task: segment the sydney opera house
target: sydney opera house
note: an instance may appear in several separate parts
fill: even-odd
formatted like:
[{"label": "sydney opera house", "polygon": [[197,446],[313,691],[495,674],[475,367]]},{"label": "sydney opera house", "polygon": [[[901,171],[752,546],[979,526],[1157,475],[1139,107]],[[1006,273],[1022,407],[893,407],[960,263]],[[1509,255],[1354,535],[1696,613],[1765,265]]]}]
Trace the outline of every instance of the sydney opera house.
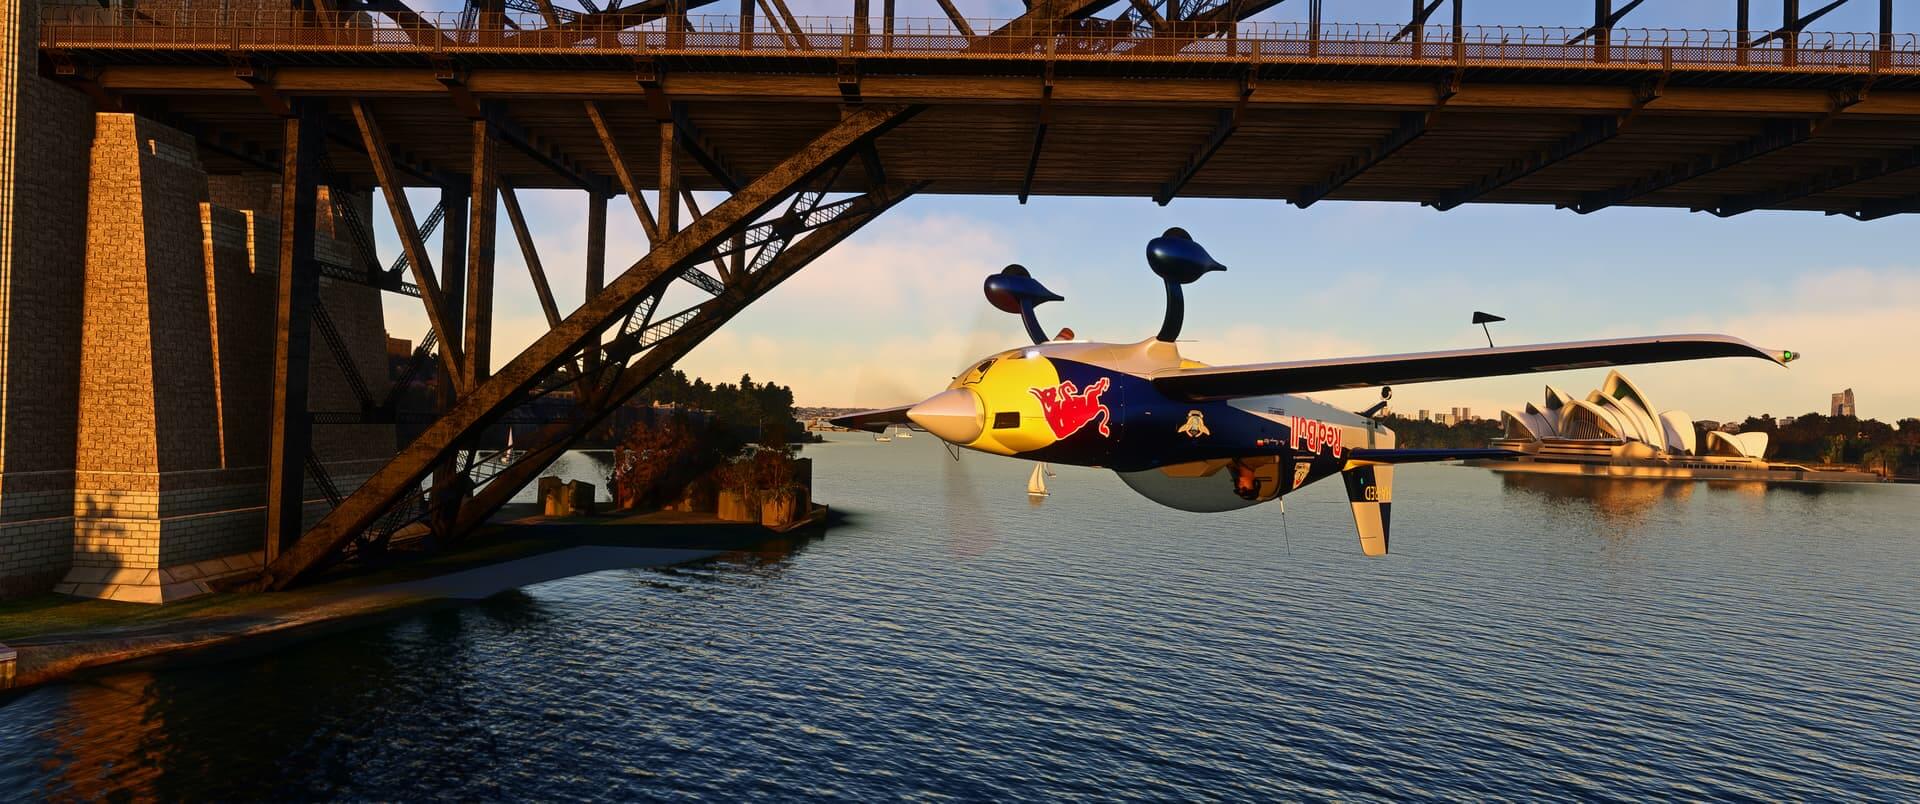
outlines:
[{"label": "sydney opera house", "polygon": [[1799,465],[1766,461],[1767,432],[1729,433],[1712,430],[1699,434],[1689,414],[1679,410],[1660,411],[1640,388],[1618,371],[1610,372],[1601,388],[1580,399],[1547,385],[1543,403],[1501,412],[1504,434],[1489,445],[1523,453],[1517,458],[1471,462],[1499,471],[1629,477],[1845,482],[1875,479],[1867,473],[1819,470]]}]

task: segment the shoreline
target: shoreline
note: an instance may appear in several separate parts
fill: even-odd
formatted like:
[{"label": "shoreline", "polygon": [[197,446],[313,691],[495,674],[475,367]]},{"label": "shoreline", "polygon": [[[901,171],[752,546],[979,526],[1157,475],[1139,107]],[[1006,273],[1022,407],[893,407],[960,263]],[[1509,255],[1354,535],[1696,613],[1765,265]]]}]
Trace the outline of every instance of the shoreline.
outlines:
[{"label": "shoreline", "polygon": [[[710,515],[663,511],[638,514],[552,518],[534,515],[499,522],[464,550],[326,579],[297,590],[278,593],[223,593],[167,607],[47,596],[0,606],[0,655],[17,654],[12,662],[0,661],[0,703],[26,690],[99,672],[242,656],[427,611],[477,602],[512,589],[601,571],[669,566],[693,562],[789,539],[813,537],[829,525],[822,506],[803,524],[782,532],[754,524],[724,521]],[[33,624],[50,616],[73,623],[35,631]]]}]

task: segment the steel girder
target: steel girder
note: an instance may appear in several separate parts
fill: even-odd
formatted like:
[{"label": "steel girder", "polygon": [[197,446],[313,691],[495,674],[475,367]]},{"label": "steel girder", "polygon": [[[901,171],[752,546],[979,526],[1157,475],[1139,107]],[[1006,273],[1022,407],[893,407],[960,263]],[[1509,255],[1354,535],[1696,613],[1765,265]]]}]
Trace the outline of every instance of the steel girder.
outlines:
[{"label": "steel girder", "polygon": [[[450,478],[407,496],[375,526],[342,550],[342,554],[384,546],[398,530],[424,519],[448,522],[454,535],[473,531],[577,441],[738,312],[924,185],[892,182],[866,194],[804,212],[790,211],[783,219],[804,218],[812,222],[808,227],[784,229],[784,234],[762,243],[761,255],[779,255],[755,262],[760,270],[738,273],[723,298],[710,300],[608,344],[606,370],[583,380],[569,369],[567,383],[580,392],[590,385],[606,387],[604,392],[579,394],[580,403],[565,419],[543,420],[544,427],[519,442],[523,455],[501,465],[493,456],[478,462],[447,459]],[[796,194],[793,206],[817,204],[819,190]],[[640,304],[657,303],[658,295],[649,295]],[[454,488],[470,494],[442,494]],[[813,233],[794,245],[795,236]],[[338,494],[330,496],[335,506],[341,501]],[[515,421],[510,413],[502,421]]]},{"label": "steel girder", "polygon": [[[490,377],[462,393],[450,409],[266,568],[256,586],[281,590],[320,565],[373,526],[397,504],[417,494],[422,480],[486,427],[628,313],[641,300],[675,278],[801,188],[818,172],[855,154],[865,144],[911,117],[919,107],[896,105],[867,105],[848,111],[839,122],[771,170],[680,231],[662,237],[646,255]],[[725,293],[708,302],[724,308],[731,296]]]},{"label": "steel girder", "polygon": [[[919,189],[919,185],[891,184],[856,199],[858,203],[840,208],[833,220],[812,230],[808,235],[785,248],[761,270],[735,280],[724,294],[680,314],[687,317],[669,334],[645,346],[622,367],[608,367],[617,372],[606,390],[578,411],[573,419],[549,424],[532,437],[520,440],[527,452],[473,494],[457,515],[457,530],[465,531],[480,525],[556,459],[580,436],[591,430],[654,379],[746,307]],[[680,315],[661,322],[663,326]]]}]

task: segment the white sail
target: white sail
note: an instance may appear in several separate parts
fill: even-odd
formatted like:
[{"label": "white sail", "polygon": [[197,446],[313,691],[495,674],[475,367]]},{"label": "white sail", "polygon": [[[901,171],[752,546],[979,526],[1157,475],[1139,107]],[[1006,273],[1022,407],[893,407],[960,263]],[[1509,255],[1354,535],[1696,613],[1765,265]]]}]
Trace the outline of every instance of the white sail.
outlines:
[{"label": "white sail", "polygon": [[1038,496],[1049,496],[1045,483],[1045,464],[1036,464],[1033,472],[1030,477],[1027,490],[1029,495]]}]

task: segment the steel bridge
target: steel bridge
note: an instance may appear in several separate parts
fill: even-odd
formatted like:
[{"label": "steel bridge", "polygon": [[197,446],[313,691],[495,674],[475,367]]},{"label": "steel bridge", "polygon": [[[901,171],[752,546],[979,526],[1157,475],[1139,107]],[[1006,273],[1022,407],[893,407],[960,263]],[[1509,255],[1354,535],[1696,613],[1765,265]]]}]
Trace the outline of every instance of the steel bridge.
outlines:
[{"label": "steel bridge", "polygon": [[[645,0],[626,6],[563,8],[548,0],[478,0],[463,13],[417,13],[399,0],[272,1],[205,10],[184,2],[40,8],[41,70],[87,91],[102,108],[142,112],[195,136],[210,172],[277,171],[283,192],[266,588],[281,588],[418,518],[455,537],[478,526],[570,444],[743,308],[913,193],[1136,196],[1282,199],[1304,208],[1326,199],[1416,202],[1443,211],[1468,203],[1547,204],[1585,214],[1613,206],[1675,207],[1727,216],[1763,209],[1815,211],[1869,220],[1920,209],[1920,36],[1894,33],[1892,0],[1881,0],[1876,33],[1812,33],[1809,25],[1847,0],[1802,13],[1797,0],[1783,0],[1781,27],[1754,31],[1742,0],[1728,30],[1645,30],[1618,25],[1644,1],[1595,0],[1592,26],[1562,29],[1461,25],[1462,0],[1412,0],[1409,20],[1384,26],[1327,22],[1312,0],[1306,24],[1252,20],[1283,0],[1032,0],[1015,20],[970,19],[944,0],[945,18],[907,19],[853,0],[848,18],[796,17],[781,0],[741,0],[735,16],[692,15],[714,0]],[[439,419],[361,487],[341,495],[318,525],[301,532],[299,489],[310,466],[306,338],[321,274],[419,297],[432,327],[415,370],[436,361],[453,387]],[[404,252],[390,268],[361,273],[314,261],[314,211],[320,186],[383,192]],[[572,312],[559,310],[515,191],[529,187],[585,191],[587,300]],[[551,330],[504,363],[489,356],[497,216],[504,209]],[[460,462],[482,429],[541,396],[565,389],[580,401],[573,417],[545,424],[518,461]],[[651,245],[646,257],[609,277],[604,265],[608,202],[624,195]],[[674,314],[658,308],[675,282],[699,287],[706,300]],[[439,188],[442,201],[421,221],[403,189]],[[423,233],[445,226],[438,270]],[[727,200],[701,211],[694,191],[725,191]],[[371,256],[371,230],[356,218],[354,239]]]}]

